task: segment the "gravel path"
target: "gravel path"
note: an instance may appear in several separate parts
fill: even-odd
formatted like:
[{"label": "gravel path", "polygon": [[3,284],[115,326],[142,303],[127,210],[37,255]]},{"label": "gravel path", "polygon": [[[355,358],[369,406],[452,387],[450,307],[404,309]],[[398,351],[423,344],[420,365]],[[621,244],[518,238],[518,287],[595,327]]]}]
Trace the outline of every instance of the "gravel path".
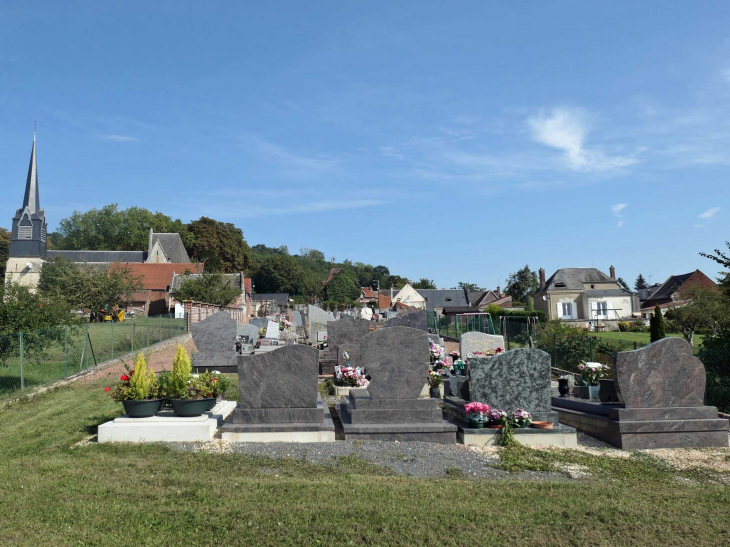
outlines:
[{"label": "gravel path", "polygon": [[274,459],[287,458],[297,460],[305,459],[308,463],[324,465],[336,463],[336,458],[354,456],[368,463],[384,467],[397,475],[430,478],[442,478],[450,476],[462,478],[487,479],[516,478],[554,480],[570,480],[562,474],[531,471],[513,475],[493,467],[500,463],[496,448],[476,450],[462,445],[443,445],[420,442],[348,441],[338,441],[334,443],[228,443],[218,439],[209,443],[197,444],[184,443],[173,445],[177,450],[213,453],[240,453],[268,457]]}]

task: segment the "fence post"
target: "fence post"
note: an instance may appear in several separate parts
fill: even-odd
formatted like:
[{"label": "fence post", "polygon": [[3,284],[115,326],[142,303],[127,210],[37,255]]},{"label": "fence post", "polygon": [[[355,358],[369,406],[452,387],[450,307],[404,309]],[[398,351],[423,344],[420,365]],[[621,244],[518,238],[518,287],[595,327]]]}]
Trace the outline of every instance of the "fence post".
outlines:
[{"label": "fence post", "polygon": [[113,361],[114,357],[114,321],[112,321],[111,326],[111,358]]},{"label": "fence post", "polygon": [[[85,344],[86,344],[87,340],[90,344],[89,331],[89,325],[90,324],[86,323],[85,328],[85,335],[86,333]],[[88,351],[86,354],[86,367],[88,370]],[[83,359],[82,357],[82,361],[83,363]]]},{"label": "fence post", "polygon": [[19,332],[19,342],[20,364],[20,370],[21,390],[25,388],[24,367],[24,351],[23,336],[23,332]]},{"label": "fence post", "polygon": [[634,350],[638,349],[637,348],[637,343],[638,342],[634,341]]},{"label": "fence post", "polygon": [[557,368],[558,366],[557,355],[556,338],[556,334],[553,334],[553,366]]},{"label": "fence post", "polygon": [[147,314],[146,319],[146,324],[147,338],[147,342],[146,346],[148,347],[150,346],[150,342],[149,323],[149,317]]},{"label": "fence post", "polygon": [[68,354],[68,326],[65,327],[64,336],[64,378],[67,377]]}]

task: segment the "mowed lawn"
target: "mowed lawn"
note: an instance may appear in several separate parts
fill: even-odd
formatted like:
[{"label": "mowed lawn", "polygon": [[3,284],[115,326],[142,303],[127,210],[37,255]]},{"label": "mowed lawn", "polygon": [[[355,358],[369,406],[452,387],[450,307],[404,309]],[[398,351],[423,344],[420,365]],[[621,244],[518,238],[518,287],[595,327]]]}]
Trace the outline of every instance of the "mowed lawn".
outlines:
[{"label": "mowed lawn", "polygon": [[[650,334],[641,332],[628,332],[608,331],[606,332],[596,332],[591,334],[610,342],[615,343],[621,342],[626,350],[633,349],[633,344],[636,343],[638,347],[650,344]],[[696,354],[698,352],[704,338],[702,335],[694,335],[694,348]],[[666,336],[671,336],[683,338],[681,334],[671,333]]]},{"label": "mowed lawn", "polygon": [[[121,407],[104,395],[102,379],[63,387],[38,397],[0,410],[0,545],[26,546],[133,546],[403,545],[440,546],[569,545],[714,546],[730,544],[730,489],[715,477],[697,470],[678,473],[651,456],[637,455],[624,459],[589,455],[575,451],[547,452],[523,448],[502,450],[503,468],[516,473],[496,482],[469,480],[453,473],[451,478],[432,480],[394,476],[389,470],[351,458],[335,459],[327,466],[314,466],[301,461],[273,460],[242,454],[211,454],[174,451],[163,445],[102,445],[82,441],[95,434],[97,425],[121,414]],[[529,480],[519,477],[520,469],[551,470],[562,464],[586,466],[592,477],[580,480]]]}]

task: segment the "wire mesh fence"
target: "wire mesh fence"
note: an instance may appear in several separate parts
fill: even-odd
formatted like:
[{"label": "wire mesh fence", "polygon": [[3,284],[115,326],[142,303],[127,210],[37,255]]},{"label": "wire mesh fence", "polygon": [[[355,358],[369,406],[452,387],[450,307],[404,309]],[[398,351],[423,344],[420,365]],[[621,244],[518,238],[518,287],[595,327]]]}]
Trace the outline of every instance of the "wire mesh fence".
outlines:
[{"label": "wire mesh fence", "polygon": [[712,406],[716,406],[721,412],[730,413],[730,348],[707,349],[701,348],[698,356],[705,366],[706,376],[705,404]]},{"label": "wire mesh fence", "polygon": [[441,336],[446,336],[458,339],[463,333],[470,332],[482,332],[488,334],[496,334],[496,330],[490,314],[486,313],[479,313],[455,315],[445,315],[439,316],[432,312],[428,312],[428,327]]},{"label": "wire mesh fence", "polygon": [[146,348],[152,345],[186,333],[186,319],[177,319],[172,315],[128,319],[122,322],[88,323],[56,327],[42,330],[0,335],[0,397],[22,390],[58,380],[93,367],[100,363]]}]

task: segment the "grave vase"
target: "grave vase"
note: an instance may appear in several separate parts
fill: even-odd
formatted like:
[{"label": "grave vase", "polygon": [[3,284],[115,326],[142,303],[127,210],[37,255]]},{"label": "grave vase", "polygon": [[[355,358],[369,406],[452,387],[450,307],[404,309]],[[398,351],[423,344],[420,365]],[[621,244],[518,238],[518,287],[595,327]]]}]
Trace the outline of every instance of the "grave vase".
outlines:
[{"label": "grave vase", "polygon": [[439,387],[430,387],[429,390],[429,394],[430,398],[440,398],[440,391]]},{"label": "grave vase", "polygon": [[558,388],[560,395],[560,397],[566,397],[570,391],[569,386],[568,379],[559,379],[558,382]]}]

